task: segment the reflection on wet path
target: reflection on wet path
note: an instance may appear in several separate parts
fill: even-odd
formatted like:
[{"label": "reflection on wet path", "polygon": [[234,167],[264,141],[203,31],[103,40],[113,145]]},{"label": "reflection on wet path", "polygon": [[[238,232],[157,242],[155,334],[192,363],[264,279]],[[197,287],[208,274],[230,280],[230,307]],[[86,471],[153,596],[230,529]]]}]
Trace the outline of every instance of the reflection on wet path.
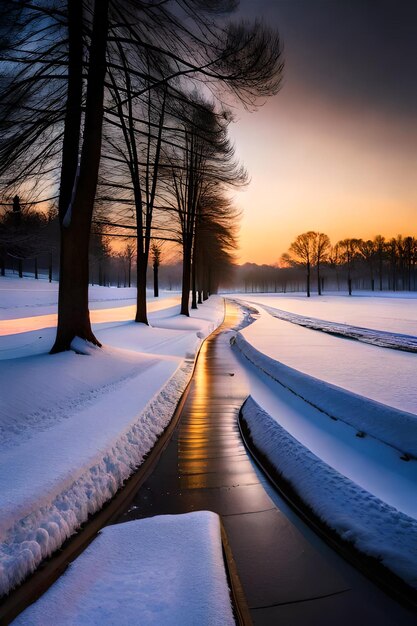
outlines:
[{"label": "reflection on wet path", "polygon": [[397,618],[397,607],[380,592],[368,584],[352,588],[343,568],[307,539],[309,533],[302,533],[276,505],[278,498],[272,500],[265,489],[266,481],[254,467],[241,440],[237,422],[238,412],[249,391],[249,384],[244,369],[230,348],[230,338],[241,317],[237,305],[227,303],[225,323],[203,344],[189,393],[173,436],[154,471],[137,493],[130,508],[119,517],[119,522],[161,514],[172,514],[204,509],[215,511],[222,517],[253,619],[255,624],[329,625],[374,622],[378,619],[378,624],[409,624],[414,622]]}]

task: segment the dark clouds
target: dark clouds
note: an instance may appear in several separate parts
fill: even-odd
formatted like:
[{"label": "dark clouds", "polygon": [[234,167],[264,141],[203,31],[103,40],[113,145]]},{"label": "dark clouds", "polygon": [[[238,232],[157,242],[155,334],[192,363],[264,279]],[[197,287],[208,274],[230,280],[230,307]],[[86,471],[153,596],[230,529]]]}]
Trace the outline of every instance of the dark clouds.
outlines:
[{"label": "dark clouds", "polygon": [[243,17],[263,17],[265,22],[278,28],[283,39],[287,66],[286,70],[288,83],[297,82],[303,90],[320,92],[320,96],[342,106],[351,105],[369,108],[387,115],[396,115],[417,121],[417,0],[242,0],[239,13]]}]

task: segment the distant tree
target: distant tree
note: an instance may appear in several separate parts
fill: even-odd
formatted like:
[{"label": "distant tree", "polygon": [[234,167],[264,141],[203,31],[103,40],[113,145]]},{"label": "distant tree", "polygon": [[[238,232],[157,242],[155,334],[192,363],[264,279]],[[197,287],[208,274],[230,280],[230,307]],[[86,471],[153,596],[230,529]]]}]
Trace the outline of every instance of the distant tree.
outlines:
[{"label": "distant tree", "polygon": [[91,233],[89,245],[89,255],[90,269],[89,274],[94,277],[94,270],[97,269],[97,281],[99,286],[106,286],[109,278],[107,270],[108,270],[108,262],[111,256],[111,252],[109,240],[102,226],[96,225],[94,231]]},{"label": "distant tree", "polygon": [[57,243],[56,236],[56,219],[54,224],[53,213],[37,212],[30,203],[22,202],[16,194],[10,204],[5,203],[6,207],[0,216],[0,247],[2,259],[1,270],[4,276],[7,257],[17,263],[19,277],[23,277],[23,268],[25,263],[28,272],[33,270],[35,279],[39,279],[39,259],[50,255]]},{"label": "distant tree", "polygon": [[306,271],[307,285],[306,291],[309,298],[311,294],[311,269],[315,262],[316,254],[316,231],[308,231],[308,232],[298,235],[295,240],[291,243],[287,259],[293,265],[305,267]]},{"label": "distant tree", "polygon": [[389,260],[389,285],[392,290],[395,291],[397,290],[397,276],[398,268],[397,241],[395,237],[392,237],[387,243],[387,256]]},{"label": "distant tree", "polygon": [[379,289],[381,292],[383,288],[383,265],[386,258],[387,252],[387,247],[386,242],[384,237],[380,235],[376,235],[373,241],[376,259],[378,264]]},{"label": "distant tree", "polygon": [[366,240],[358,239],[358,250],[359,254],[362,258],[368,268],[370,277],[371,285],[371,290],[374,291],[375,289],[374,271],[374,267],[376,256],[376,250],[374,241],[370,240]]},{"label": "distant tree", "polygon": [[329,237],[323,233],[317,232],[315,239],[315,261],[317,272],[317,279],[318,295],[322,295],[322,289],[320,271],[321,265],[327,261],[329,253],[331,246]]},{"label": "distant tree", "polygon": [[412,277],[415,283],[415,269],[417,261],[417,239],[408,235],[404,240],[405,273],[406,274],[404,280],[408,290],[410,291],[412,287]]},{"label": "distant tree", "polygon": [[359,239],[353,238],[346,238],[346,239],[339,241],[337,245],[338,245],[340,252],[340,256],[341,260],[344,264],[347,270],[348,293],[351,297],[352,293],[352,273],[354,261],[357,255],[359,247]]},{"label": "distant tree", "polygon": [[162,242],[153,242],[151,245],[151,255],[153,270],[154,297],[159,297],[159,267],[161,262],[162,250]]},{"label": "distant tree", "polygon": [[132,266],[132,261],[135,255],[135,249],[133,245],[129,243],[125,247],[123,253],[123,258],[125,263],[127,267],[127,285],[130,289],[131,286]]},{"label": "distant tree", "polygon": [[236,234],[240,215],[239,211],[235,208],[228,197],[220,187],[216,186],[206,196],[202,198],[200,215],[196,225],[193,260],[194,272],[197,284],[193,284],[193,301],[196,301],[196,289],[200,295],[199,300],[201,304],[201,296],[207,297],[208,293],[217,293],[220,283],[225,284],[230,281],[234,270],[234,252],[237,247],[237,241]]}]

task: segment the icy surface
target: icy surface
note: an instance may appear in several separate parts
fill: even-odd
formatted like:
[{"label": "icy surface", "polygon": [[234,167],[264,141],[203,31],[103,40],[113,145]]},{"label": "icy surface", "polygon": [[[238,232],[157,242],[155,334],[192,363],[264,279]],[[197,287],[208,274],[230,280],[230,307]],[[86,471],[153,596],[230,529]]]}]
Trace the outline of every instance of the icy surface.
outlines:
[{"label": "icy surface", "polygon": [[126,625],[139,624],[143,626],[195,626],[199,625],[222,626],[235,626],[223,562],[219,517],[214,513],[203,511],[174,516],[160,516],[106,527],[82,555],[73,562],[67,571],[42,597],[15,620],[16,625],[44,626],[48,624],[95,626]]},{"label": "icy surface", "polygon": [[351,341],[308,329],[273,317],[258,305],[260,316],[258,320],[241,333],[255,348],[273,359],[294,369],[357,394],[409,413],[417,414],[417,388],[415,384],[417,361],[417,355],[369,345],[356,341]]},{"label": "icy surface", "polygon": [[340,474],[330,467],[294,438],[262,409],[253,399],[249,398],[243,408],[243,416],[248,425],[253,439],[257,447],[270,461],[279,473],[289,482],[300,497],[315,513],[344,539],[353,543],[358,550],[377,559],[411,586],[417,589],[417,521],[391,507]]},{"label": "icy surface", "polygon": [[[102,350],[75,339],[72,351],[51,356],[45,353],[50,346],[48,339],[43,345],[43,353],[33,352],[28,338],[34,331],[0,338],[0,350],[5,342],[12,350],[17,337],[23,337],[30,345],[20,351],[24,356],[0,360],[0,594],[5,593],[34,569],[44,557],[50,555],[84,521],[118,490],[124,481],[141,462],[171,418],[177,402],[191,375],[194,359],[202,339],[214,329],[223,318],[224,307],[221,299],[213,297],[188,318],[179,315],[179,307],[168,298],[157,304],[157,311],[151,314],[152,326],[117,321],[120,308],[115,307],[115,318],[95,327],[95,332],[104,345]],[[53,337],[54,330],[51,326],[42,335]]]}]

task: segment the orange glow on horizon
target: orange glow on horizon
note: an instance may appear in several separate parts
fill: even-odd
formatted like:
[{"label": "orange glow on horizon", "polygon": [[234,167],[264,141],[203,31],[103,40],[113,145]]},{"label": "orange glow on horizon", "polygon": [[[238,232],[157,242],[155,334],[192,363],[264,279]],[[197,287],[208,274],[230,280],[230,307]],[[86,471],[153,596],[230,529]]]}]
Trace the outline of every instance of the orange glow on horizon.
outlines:
[{"label": "orange glow on horizon", "polygon": [[334,245],[338,240],[348,237],[370,239],[379,234],[389,238],[399,234],[416,236],[417,195],[415,181],[417,166],[417,128],[406,119],[386,118],[373,111],[362,109],[344,102],[337,106],[321,100],[319,95],[306,92],[298,85],[289,82],[281,92],[256,113],[241,113],[238,122],[232,126],[231,133],[236,145],[237,156],[245,163],[251,177],[251,182],[247,189],[235,195],[235,204],[243,210],[240,238],[239,262],[276,263],[297,235],[308,230],[326,232]]}]

